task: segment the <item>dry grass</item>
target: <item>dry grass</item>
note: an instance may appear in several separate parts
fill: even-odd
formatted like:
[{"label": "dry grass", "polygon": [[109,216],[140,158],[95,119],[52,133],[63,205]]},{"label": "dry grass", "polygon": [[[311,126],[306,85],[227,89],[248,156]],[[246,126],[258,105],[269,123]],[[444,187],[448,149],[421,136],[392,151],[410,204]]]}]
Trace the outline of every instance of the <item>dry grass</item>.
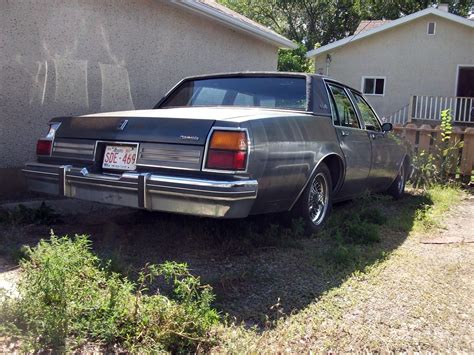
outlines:
[{"label": "dry grass", "polygon": [[[158,263],[168,260],[187,263],[194,274],[213,287],[217,296],[215,305],[222,315],[228,315],[226,323],[214,330],[221,341],[213,352],[307,352],[311,350],[411,350],[422,349],[446,351],[455,350],[473,351],[472,345],[474,317],[470,299],[474,286],[471,279],[474,263],[473,245],[438,245],[420,244],[419,240],[456,221],[445,217],[459,201],[460,193],[454,189],[435,189],[428,196],[412,190],[405,199],[394,202],[381,197],[336,205],[333,218],[333,225],[345,225],[348,214],[359,212],[362,203],[380,210],[388,219],[379,229],[381,242],[365,244],[343,242],[344,253],[335,255],[335,236],[331,232],[305,239],[298,233],[298,225],[287,225],[280,222],[280,216],[258,216],[240,221],[220,221],[133,211],[125,209],[63,218],[64,224],[15,226],[0,230],[0,251],[17,258],[21,244],[35,245],[40,237],[48,236],[50,227],[58,234],[90,234],[96,252],[103,258],[112,259],[112,268],[132,277],[145,262]],[[458,208],[474,207],[472,202],[464,202]],[[461,218],[469,220],[469,213]]]},{"label": "dry grass", "polygon": [[[474,244],[439,245],[419,244],[420,239],[433,232],[432,226],[442,224],[448,228],[442,235],[450,235],[449,225],[460,221],[441,221],[437,218],[447,212],[460,196],[451,190],[432,191],[433,207],[424,213],[438,224],[429,223],[419,216],[406,240],[385,259],[371,265],[364,270],[355,272],[339,286],[329,289],[299,312],[277,322],[276,327],[262,333],[232,325],[220,329],[222,344],[213,351],[220,352],[251,353],[255,352],[268,353],[280,352],[335,351],[339,352],[354,351],[418,351],[423,350],[447,352],[474,351],[474,314],[472,306],[474,259]],[[474,199],[457,207],[463,210],[470,209],[470,213],[464,214],[465,228],[474,230]],[[393,238],[395,232],[388,228],[384,234],[384,239]],[[456,219],[456,214],[452,213],[451,218]]]}]

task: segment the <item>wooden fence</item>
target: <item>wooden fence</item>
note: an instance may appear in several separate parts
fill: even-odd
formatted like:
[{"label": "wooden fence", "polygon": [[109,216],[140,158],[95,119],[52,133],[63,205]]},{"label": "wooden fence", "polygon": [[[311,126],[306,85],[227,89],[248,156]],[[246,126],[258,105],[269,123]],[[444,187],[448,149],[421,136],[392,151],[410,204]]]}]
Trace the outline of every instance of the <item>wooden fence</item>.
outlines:
[{"label": "wooden fence", "polygon": [[[405,139],[413,148],[415,152],[419,152],[423,150],[427,152],[433,152],[435,148],[441,141],[441,130],[439,125],[433,126],[427,124],[417,125],[413,123],[410,123],[405,125],[397,124],[394,125],[394,132],[405,138]],[[473,176],[474,162],[474,128],[470,127],[464,127],[454,126],[451,138],[453,140],[460,140],[464,142],[463,147],[459,150],[460,170],[461,180],[469,182]]]}]

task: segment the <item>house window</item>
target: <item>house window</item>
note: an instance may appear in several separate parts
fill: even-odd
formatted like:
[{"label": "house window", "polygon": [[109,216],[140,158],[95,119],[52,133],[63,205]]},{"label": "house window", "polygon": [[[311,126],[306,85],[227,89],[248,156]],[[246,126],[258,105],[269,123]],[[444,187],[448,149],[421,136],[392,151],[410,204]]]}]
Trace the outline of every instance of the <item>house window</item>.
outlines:
[{"label": "house window", "polygon": [[430,35],[435,35],[436,25],[436,23],[434,22],[429,22],[428,25],[427,30],[427,34]]},{"label": "house window", "polygon": [[385,77],[363,77],[362,84],[362,90],[365,95],[376,95],[383,96],[385,92]]}]

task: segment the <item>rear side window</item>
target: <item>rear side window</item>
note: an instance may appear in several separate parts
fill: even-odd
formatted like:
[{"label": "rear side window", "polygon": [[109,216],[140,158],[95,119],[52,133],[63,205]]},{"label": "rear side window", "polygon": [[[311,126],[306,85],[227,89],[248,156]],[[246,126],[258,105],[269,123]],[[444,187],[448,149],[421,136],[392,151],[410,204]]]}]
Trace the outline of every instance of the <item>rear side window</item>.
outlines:
[{"label": "rear side window", "polygon": [[347,94],[343,88],[338,86],[328,85],[330,92],[331,92],[335,108],[337,118],[334,124],[346,127],[356,128],[360,128],[355,109],[352,104]]},{"label": "rear side window", "polygon": [[363,121],[367,130],[377,131],[381,131],[381,127],[379,122],[375,114],[371,108],[363,98],[362,96],[352,91],[354,98],[355,102],[360,112],[362,121]]}]

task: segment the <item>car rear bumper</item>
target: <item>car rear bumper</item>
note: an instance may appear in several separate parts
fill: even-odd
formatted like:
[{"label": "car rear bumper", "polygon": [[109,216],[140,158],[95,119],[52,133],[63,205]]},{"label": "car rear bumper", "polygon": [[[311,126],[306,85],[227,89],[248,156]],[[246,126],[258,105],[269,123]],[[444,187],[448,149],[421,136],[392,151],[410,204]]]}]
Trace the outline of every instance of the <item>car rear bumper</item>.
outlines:
[{"label": "car rear bumper", "polygon": [[23,171],[27,179],[29,189],[33,191],[97,202],[152,210],[212,217],[233,218],[247,217],[257,196],[258,184],[256,180],[233,180],[227,181],[187,178],[146,173],[100,174],[89,173],[87,169],[68,165],[54,165],[38,163],[27,163]]}]

